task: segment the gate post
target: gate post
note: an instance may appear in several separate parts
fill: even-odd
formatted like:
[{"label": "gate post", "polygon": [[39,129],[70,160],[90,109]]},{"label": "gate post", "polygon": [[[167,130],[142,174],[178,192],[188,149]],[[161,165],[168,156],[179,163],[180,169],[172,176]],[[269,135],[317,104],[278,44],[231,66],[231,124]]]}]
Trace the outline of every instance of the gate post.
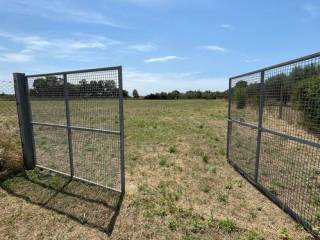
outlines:
[{"label": "gate post", "polygon": [[118,70],[119,78],[119,106],[120,126],[120,171],[121,177],[120,175],[121,187],[121,194],[124,194],[125,192],[125,163],[124,138],[124,117],[123,94],[123,83],[122,66],[120,66]]},{"label": "gate post", "polygon": [[231,142],[232,126],[231,114],[232,94],[231,92],[232,86],[231,84],[232,78],[230,78],[229,81],[228,99],[228,117],[227,140],[227,161],[230,162],[230,146]]},{"label": "gate post", "polygon": [[16,100],[18,116],[19,120],[20,133],[22,148],[24,167],[25,169],[30,170],[34,169],[36,165],[35,150],[33,129],[32,122],[32,117],[29,94],[28,83],[27,79],[24,73],[13,73]]},{"label": "gate post", "polygon": [[263,115],[265,96],[264,98],[265,92],[265,70],[261,71],[260,91],[259,94],[260,94],[259,103],[259,113],[257,141],[256,155],[255,174],[255,181],[257,184],[259,176],[260,159],[261,153],[260,155],[261,149],[261,142],[263,123]]}]

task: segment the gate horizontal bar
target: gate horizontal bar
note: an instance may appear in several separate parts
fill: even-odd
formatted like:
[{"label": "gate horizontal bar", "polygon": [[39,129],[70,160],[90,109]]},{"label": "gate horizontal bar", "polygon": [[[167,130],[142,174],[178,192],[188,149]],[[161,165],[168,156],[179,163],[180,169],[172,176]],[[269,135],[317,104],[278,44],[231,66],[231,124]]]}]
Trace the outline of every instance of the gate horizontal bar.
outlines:
[{"label": "gate horizontal bar", "polygon": [[312,147],[315,147],[320,148],[320,143],[315,142],[304,139],[297,137],[284,133],[278,132],[270,129],[262,128],[262,131],[265,132],[282,137],[286,138],[290,140],[298,142],[303,144],[308,145]]},{"label": "gate horizontal bar", "polygon": [[[69,128],[75,130],[86,131],[102,133],[106,133],[118,135],[120,134],[120,131],[110,130],[100,129],[92,128],[80,127],[70,126]],[[40,126],[54,127],[67,129],[68,127],[67,125],[54,124],[46,123],[32,122],[32,124]]]},{"label": "gate horizontal bar", "polygon": [[31,123],[34,125],[45,126],[50,127],[65,128],[67,128],[67,125],[53,124],[47,123],[33,122]]},{"label": "gate horizontal bar", "polygon": [[56,75],[70,74],[85,73],[93,72],[104,71],[116,70],[120,69],[120,66],[116,66],[114,67],[110,67],[98,68],[90,69],[80,70],[66,71],[62,72],[48,73],[41,74],[27,75],[25,76],[30,78],[37,77],[42,77]]},{"label": "gate horizontal bar", "polygon": [[263,71],[266,71],[271,70],[275,68],[277,68],[288,65],[296,63],[303,61],[308,60],[312,58],[320,57],[320,52],[319,52],[299,58],[289,61],[274,65],[264,68],[250,72],[243,74],[232,77],[231,76],[231,80],[234,79],[250,75],[259,73]]},{"label": "gate horizontal bar", "polygon": [[120,135],[120,131],[110,130],[99,129],[93,128],[79,127],[71,126],[70,128],[74,130],[87,131],[94,132],[103,133],[107,133],[111,134]]},{"label": "gate horizontal bar", "polygon": [[[293,141],[313,147],[320,148],[320,143],[315,142],[297,137],[284,133],[269,129],[263,127],[261,128],[262,132],[266,132],[271,134],[286,138]],[[258,127],[252,124],[247,123],[243,122],[233,119],[228,119],[229,122],[234,122],[240,125],[254,129],[258,129]]]},{"label": "gate horizontal bar", "polygon": [[71,175],[57,170],[51,169],[51,168],[40,165],[36,165],[38,168],[50,171],[64,176],[67,177],[77,180],[87,183],[92,184],[90,185],[95,185],[109,190],[114,191],[118,193],[121,193],[121,191],[117,190],[117,189],[102,185],[103,184],[96,183],[94,182],[80,177],[72,176]]},{"label": "gate horizontal bar", "polygon": [[232,119],[228,119],[229,122],[234,122],[240,125],[254,129],[258,129],[258,126],[257,126],[253,124],[248,123],[239,121],[239,120]]}]

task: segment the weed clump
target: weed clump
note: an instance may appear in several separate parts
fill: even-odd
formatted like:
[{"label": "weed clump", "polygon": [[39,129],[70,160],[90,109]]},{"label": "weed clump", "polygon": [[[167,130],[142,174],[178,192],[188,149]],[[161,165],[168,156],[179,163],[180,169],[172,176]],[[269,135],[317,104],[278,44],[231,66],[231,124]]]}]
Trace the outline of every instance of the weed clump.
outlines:
[{"label": "weed clump", "polygon": [[175,146],[170,146],[169,150],[169,154],[170,152],[172,154],[177,152],[177,150]]},{"label": "weed clump", "polygon": [[282,228],[280,234],[280,238],[284,240],[291,240],[292,238],[290,236],[287,228]]},{"label": "weed clump", "polygon": [[265,238],[263,236],[256,232],[252,231],[251,231],[242,239],[245,240],[265,240]]},{"label": "weed clump", "polygon": [[210,185],[209,187],[208,183],[203,183],[201,187],[201,190],[206,193],[209,193],[210,191]]},{"label": "weed clump", "polygon": [[227,218],[228,219],[223,219],[218,222],[218,225],[221,230],[225,233],[230,234],[238,230],[238,228],[235,221]]},{"label": "weed clump", "polygon": [[177,222],[174,220],[170,220],[168,223],[169,229],[173,231],[177,230]]},{"label": "weed clump", "polygon": [[206,155],[205,154],[202,158],[202,159],[204,163],[208,163],[209,157]]},{"label": "weed clump", "polygon": [[161,166],[163,166],[167,165],[167,159],[165,158],[161,158],[159,162],[160,167]]},{"label": "weed clump", "polygon": [[198,233],[205,228],[203,221],[203,219],[199,217],[193,217],[191,221],[190,228],[190,229],[192,233]]},{"label": "weed clump", "polygon": [[228,201],[228,195],[222,193],[218,193],[217,200],[218,202],[226,204]]}]

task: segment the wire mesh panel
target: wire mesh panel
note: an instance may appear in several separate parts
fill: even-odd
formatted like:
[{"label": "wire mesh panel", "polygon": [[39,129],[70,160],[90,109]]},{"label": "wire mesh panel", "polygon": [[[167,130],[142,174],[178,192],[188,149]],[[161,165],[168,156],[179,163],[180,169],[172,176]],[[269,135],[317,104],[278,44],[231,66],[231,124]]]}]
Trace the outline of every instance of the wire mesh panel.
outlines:
[{"label": "wire mesh panel", "polygon": [[122,192],[124,191],[124,170],[123,115],[122,67],[108,68],[76,71],[59,73],[27,76],[30,100],[36,159],[38,167],[73,177],[77,179]]},{"label": "wire mesh panel", "polygon": [[265,71],[265,93],[264,126],[267,128],[286,133],[303,139],[307,139],[311,141],[319,142],[320,128],[320,116],[319,114],[320,108],[318,107],[320,102],[319,96],[320,82],[320,57],[313,57],[315,58],[308,59],[291,64],[275,68]]},{"label": "wire mesh panel", "polygon": [[30,96],[30,101],[33,121],[37,123],[44,123],[60,125],[66,125],[66,114],[64,96],[64,92],[65,86],[64,82],[63,75],[46,75],[34,77],[28,77],[28,85]]},{"label": "wire mesh panel", "polygon": [[66,113],[64,96],[65,88],[64,80],[62,74],[55,75],[47,75],[32,77],[28,77],[28,86],[30,98],[31,112],[33,124],[33,130],[35,146],[35,153],[38,166],[43,166],[66,174],[70,174],[70,169],[68,153],[68,141],[66,129]]},{"label": "wire mesh panel", "polygon": [[74,176],[82,178],[96,183],[103,186],[107,186],[114,189],[120,189],[120,169],[119,165],[120,155],[119,148],[120,150],[119,136],[111,134],[107,134],[98,132],[84,131],[74,130],[73,132],[74,172]]},{"label": "wire mesh panel", "polygon": [[256,155],[256,147],[257,143],[256,140],[257,134],[257,130],[249,127],[240,125],[235,123],[232,128],[231,138],[230,153],[230,160],[236,163],[245,172],[253,178],[254,178],[255,169]]},{"label": "wire mesh panel", "polygon": [[264,133],[262,138],[261,149],[261,160],[259,182],[264,186],[275,196],[297,213],[301,214],[304,220],[308,221],[312,225],[316,227],[320,226],[320,220],[318,215],[320,211],[320,191],[319,187],[320,165],[320,148],[314,147],[288,139],[284,137],[278,136],[268,133]]},{"label": "wire mesh panel", "polygon": [[238,76],[230,79],[229,100],[228,159],[233,166],[263,192],[315,235],[319,234],[320,226],[320,89],[320,53],[315,54],[281,64]]},{"label": "wire mesh panel", "polygon": [[66,76],[68,85],[68,89],[70,114],[70,123],[72,126],[73,140],[74,146],[73,150],[74,156],[74,176],[82,178],[115,189],[120,189],[120,140],[119,136],[120,132],[120,118],[119,105],[120,89],[119,80],[120,74],[118,69],[111,69],[107,71],[84,72],[67,74]]},{"label": "wire mesh panel", "polygon": [[231,117],[236,120],[253,124],[258,125],[259,107],[259,93],[261,77],[261,73],[257,73],[233,79],[231,83],[231,109],[232,109],[231,113]]},{"label": "wire mesh panel", "polygon": [[16,100],[14,88],[14,84],[12,80],[4,79],[0,79],[0,171],[7,169],[12,169],[21,168],[23,164],[22,159],[21,145],[19,129]]},{"label": "wire mesh panel", "polygon": [[33,128],[34,132],[35,146],[36,146],[35,151],[36,151],[37,163],[40,166],[44,166],[66,174],[70,173],[69,157],[68,152],[68,142],[67,133],[65,129],[63,128],[47,126],[35,125]]}]

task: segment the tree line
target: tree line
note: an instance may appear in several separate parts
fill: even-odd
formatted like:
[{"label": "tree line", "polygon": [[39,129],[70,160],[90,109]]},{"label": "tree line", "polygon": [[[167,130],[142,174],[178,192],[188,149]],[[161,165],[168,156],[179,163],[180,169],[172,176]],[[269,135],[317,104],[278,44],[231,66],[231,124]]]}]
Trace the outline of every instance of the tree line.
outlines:
[{"label": "tree line", "polygon": [[228,94],[228,91],[221,92],[219,91],[208,91],[210,90],[204,91],[199,91],[201,90],[194,91],[180,92],[177,90],[176,90],[169,92],[165,92],[153,93],[145,96],[144,99],[166,100],[183,99],[218,99],[227,98]]},{"label": "tree line", "polygon": [[[68,82],[68,92],[70,96],[75,97],[101,97],[108,98],[117,96],[119,92],[119,88],[114,80],[106,80],[92,81],[88,82],[85,78],[76,83],[72,83]],[[33,88],[29,90],[31,96],[41,97],[60,96],[64,96],[64,80],[55,76],[45,76],[47,77],[35,79],[33,83]],[[129,95],[127,90],[123,90],[124,97],[128,97]]]},{"label": "tree line", "polygon": [[[296,67],[286,73],[285,71],[269,77],[265,80],[264,93],[268,106],[273,104],[279,106],[279,116],[281,119],[282,111],[282,107],[290,105],[293,108],[302,112],[303,114],[303,124],[310,130],[320,133],[320,64],[311,64],[304,67]],[[238,109],[242,109],[246,107],[246,105],[256,105],[259,103],[260,89],[260,83],[249,83],[246,81],[239,81],[231,90],[232,95]]]}]

